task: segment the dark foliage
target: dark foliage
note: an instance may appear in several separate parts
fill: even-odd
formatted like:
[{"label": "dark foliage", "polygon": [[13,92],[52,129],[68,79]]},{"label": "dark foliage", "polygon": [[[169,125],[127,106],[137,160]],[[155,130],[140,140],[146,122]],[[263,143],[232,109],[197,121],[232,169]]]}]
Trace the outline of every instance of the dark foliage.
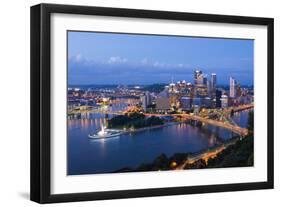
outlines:
[{"label": "dark foliage", "polygon": [[156,117],[154,117],[146,118],[143,114],[139,113],[132,113],[125,115],[121,115],[114,117],[108,121],[108,127],[111,128],[139,128],[153,126],[159,125],[163,125],[165,123],[160,118]]},{"label": "dark foliage", "polygon": [[154,84],[146,86],[141,90],[145,91],[149,91],[152,92],[159,93],[164,90],[164,88],[166,84]]},{"label": "dark foliage", "polygon": [[247,136],[249,137],[246,137],[242,140],[237,141],[237,143],[233,145],[230,146],[219,154],[216,158],[210,159],[209,158],[208,163],[206,167],[210,168],[223,167],[238,167],[253,166],[253,160],[254,162],[253,155],[253,137],[251,136]]},{"label": "dark foliage", "polygon": [[249,113],[248,122],[248,126],[247,124],[248,131],[249,129],[252,133],[254,129],[254,113],[255,112],[251,111]]}]

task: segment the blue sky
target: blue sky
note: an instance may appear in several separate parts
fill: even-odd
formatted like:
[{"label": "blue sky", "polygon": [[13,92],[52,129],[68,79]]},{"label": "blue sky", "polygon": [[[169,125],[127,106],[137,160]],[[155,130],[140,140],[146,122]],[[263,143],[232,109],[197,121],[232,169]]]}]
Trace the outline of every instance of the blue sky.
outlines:
[{"label": "blue sky", "polygon": [[212,72],[217,73],[217,78],[218,84],[228,84],[230,75],[243,85],[248,84],[253,84],[253,64],[254,40],[248,40],[229,39],[213,38],[202,38],[171,36],[145,35],[84,32],[68,32],[68,81],[70,85],[77,84],[140,84],[167,83],[171,81],[172,77],[175,81],[182,80],[193,82],[193,73],[195,69],[200,69],[209,76]]}]

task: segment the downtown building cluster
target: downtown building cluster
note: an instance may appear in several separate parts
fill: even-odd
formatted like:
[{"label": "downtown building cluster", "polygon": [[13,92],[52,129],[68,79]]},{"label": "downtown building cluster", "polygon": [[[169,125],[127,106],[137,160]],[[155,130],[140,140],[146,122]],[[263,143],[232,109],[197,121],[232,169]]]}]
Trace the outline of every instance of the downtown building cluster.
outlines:
[{"label": "downtown building cluster", "polygon": [[249,103],[253,102],[253,95],[250,94],[248,89],[242,89],[239,84],[234,78],[230,77],[229,90],[222,88],[218,88],[217,83],[217,76],[214,72],[209,77],[200,70],[196,70],[194,73],[194,78],[193,83],[187,82],[185,80],[176,82],[176,84],[172,81],[169,85],[165,86],[164,90],[155,96],[147,91],[141,97],[141,104],[145,112],[151,104],[154,104],[157,113],[182,112],[199,112],[201,108],[226,108],[232,106]]}]

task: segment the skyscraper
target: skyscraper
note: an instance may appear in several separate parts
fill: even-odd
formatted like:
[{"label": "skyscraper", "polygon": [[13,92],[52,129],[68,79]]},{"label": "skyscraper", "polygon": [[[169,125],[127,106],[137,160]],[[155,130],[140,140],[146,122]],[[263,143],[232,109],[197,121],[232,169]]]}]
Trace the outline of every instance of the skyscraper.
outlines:
[{"label": "skyscraper", "polygon": [[236,96],[236,80],[232,77],[230,77],[230,90],[229,95],[231,98],[235,98]]},{"label": "skyscraper", "polygon": [[142,106],[143,110],[146,111],[147,109],[147,103],[146,96],[144,95],[140,97],[140,99]]},{"label": "skyscraper", "polygon": [[212,73],[211,75],[210,86],[212,97],[214,97],[216,92],[216,86],[217,78],[215,73]]},{"label": "skyscraper", "polygon": [[145,112],[147,110],[147,106],[151,105],[151,96],[149,92],[147,90],[144,95],[140,97],[141,99],[141,103],[144,110]]},{"label": "skyscraper", "polygon": [[202,71],[198,70],[197,70],[195,71],[194,72],[194,83],[195,85],[198,84],[198,80],[202,74]]},{"label": "skyscraper", "polygon": [[220,90],[216,90],[215,94],[216,100],[216,105],[215,103],[216,108],[221,108],[221,101],[222,91]]},{"label": "skyscraper", "polygon": [[203,76],[203,85],[206,85],[207,87],[208,77],[208,76],[204,74],[205,75],[201,75]]},{"label": "skyscraper", "polygon": [[208,79],[207,82],[207,92],[209,97],[212,97],[212,90],[211,83]]}]

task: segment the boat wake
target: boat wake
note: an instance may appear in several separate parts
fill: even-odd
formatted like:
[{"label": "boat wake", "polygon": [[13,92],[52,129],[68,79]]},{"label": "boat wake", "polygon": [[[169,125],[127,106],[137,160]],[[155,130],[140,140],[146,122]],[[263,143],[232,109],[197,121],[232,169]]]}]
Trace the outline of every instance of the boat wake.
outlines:
[{"label": "boat wake", "polygon": [[89,134],[88,137],[92,139],[101,139],[114,138],[114,137],[116,138],[120,136],[123,132],[122,130],[112,129],[108,129],[104,126],[102,124],[101,129],[101,130],[96,133],[92,134]]}]

